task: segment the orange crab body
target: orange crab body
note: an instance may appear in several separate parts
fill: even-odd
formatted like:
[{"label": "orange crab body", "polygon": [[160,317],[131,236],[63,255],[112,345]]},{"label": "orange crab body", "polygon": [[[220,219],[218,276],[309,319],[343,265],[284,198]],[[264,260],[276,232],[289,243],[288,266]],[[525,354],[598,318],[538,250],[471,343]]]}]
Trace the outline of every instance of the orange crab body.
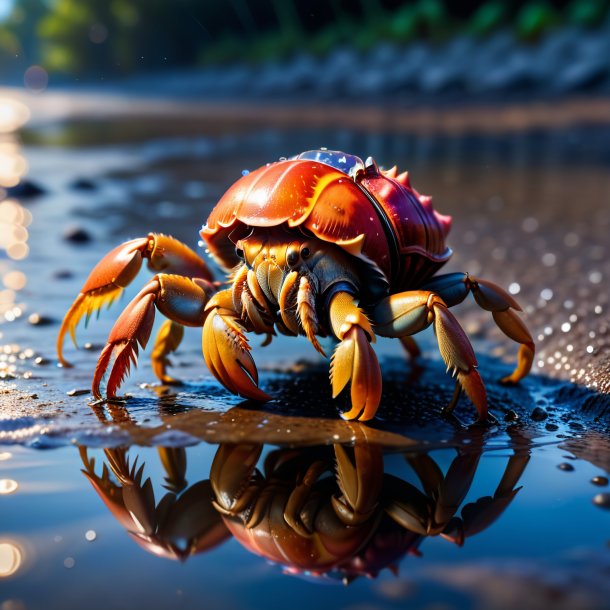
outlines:
[{"label": "orange crab body", "polygon": [[65,319],[57,342],[61,361],[63,336],[68,330],[72,333],[81,316],[114,297],[134,278],[144,258],[158,275],[136,297],[117,321],[98,363],[92,389],[99,398],[101,377],[111,365],[106,394],[113,397],[134,358],[150,337],[155,309],[169,318],[158,335],[153,354],[153,369],[163,382],[173,381],[167,373],[168,356],[180,342],[183,326],[203,326],[203,353],[209,369],[230,391],[262,402],[269,398],[258,386],[257,373],[247,340],[247,333],[305,335],[320,353],[325,354],[318,338],[330,335],[337,341],[331,360],[331,381],[334,398],[350,383],[352,408],[342,416],[367,420],[373,418],[381,400],[381,373],[372,345],[377,335],[399,338],[412,356],[419,353],[411,335],[433,325],[446,366],[458,379],[451,410],[463,389],[478,410],[479,419],[487,419],[487,399],[470,342],[449,309],[472,293],[479,306],[491,312],[500,329],[521,345],[517,369],[504,381],[515,383],[529,372],[535,350],[531,336],[515,311],[521,308],[508,293],[491,282],[460,273],[435,275],[452,254],[446,242],[452,219],[434,211],[430,197],[422,196],[411,187],[407,172],[380,171],[374,161],[322,149],[303,153],[292,159],[271,163],[242,177],[223,195],[200,232],[212,257],[230,273],[228,289],[217,291],[206,265],[196,254],[172,238],[154,234],[119,246],[96,267]]}]

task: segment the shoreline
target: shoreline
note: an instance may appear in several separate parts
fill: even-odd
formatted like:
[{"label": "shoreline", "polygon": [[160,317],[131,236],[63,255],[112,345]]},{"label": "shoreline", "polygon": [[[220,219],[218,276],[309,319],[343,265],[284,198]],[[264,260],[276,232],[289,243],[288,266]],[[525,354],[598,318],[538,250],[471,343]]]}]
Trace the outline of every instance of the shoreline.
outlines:
[{"label": "shoreline", "polygon": [[52,89],[37,94],[18,88],[0,88],[0,102],[7,99],[17,103],[28,116],[22,123],[32,127],[40,127],[51,123],[83,120],[130,119],[185,120],[203,124],[229,120],[237,128],[260,126],[275,127],[305,126],[319,128],[342,127],[367,132],[392,131],[399,133],[415,133],[459,135],[467,133],[500,134],[540,129],[545,130],[568,128],[572,126],[593,126],[610,125],[610,97],[577,96],[557,101],[531,101],[483,102],[479,100],[457,106],[449,106],[440,102],[432,106],[417,104],[409,106],[388,101],[359,103],[350,99],[346,104],[343,100],[302,102],[294,101],[271,102],[267,100],[245,101],[214,99],[195,101],[164,96],[152,99],[130,94]]}]

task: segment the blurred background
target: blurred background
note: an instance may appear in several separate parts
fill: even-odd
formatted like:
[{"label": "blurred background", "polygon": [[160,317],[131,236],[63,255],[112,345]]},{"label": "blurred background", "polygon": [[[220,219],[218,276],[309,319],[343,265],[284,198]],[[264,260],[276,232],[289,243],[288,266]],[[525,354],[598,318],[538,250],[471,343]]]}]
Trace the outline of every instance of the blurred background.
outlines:
[{"label": "blurred background", "polygon": [[224,2],[189,0],[0,0],[0,83],[26,87],[37,92],[53,85],[100,84],[139,87],[148,94],[154,84],[156,94],[199,96],[229,96],[344,97],[355,100],[364,96],[408,100],[418,96],[437,99],[438,93],[481,96],[534,95],[545,98],[574,91],[609,92],[610,23],[607,0],[449,2],[445,0],[354,0],[228,0]]}]

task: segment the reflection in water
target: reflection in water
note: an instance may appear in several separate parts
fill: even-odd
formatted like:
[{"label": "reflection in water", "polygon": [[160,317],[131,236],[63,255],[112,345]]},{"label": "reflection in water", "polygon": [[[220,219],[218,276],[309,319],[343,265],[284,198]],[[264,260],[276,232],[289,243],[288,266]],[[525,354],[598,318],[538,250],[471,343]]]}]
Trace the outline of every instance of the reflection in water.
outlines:
[{"label": "reflection in water", "polygon": [[[253,443],[219,444],[208,479],[189,485],[185,479],[187,456],[185,448],[159,448],[159,454],[165,473],[164,487],[167,491],[157,504],[151,478],[144,479],[144,465],[130,459],[127,448],[104,449],[106,460],[99,475],[95,471],[95,462],[83,446],[80,450],[85,474],[110,511],[137,543],[153,554],[183,561],[191,555],[209,550],[232,535],[246,549],[284,567],[287,572],[350,581],[360,576],[376,577],[384,567],[395,571],[397,562],[407,554],[420,555],[419,548],[427,536],[439,536],[461,546],[467,538],[487,529],[506,509],[518,492],[517,484],[529,460],[529,450],[523,445],[510,457],[494,494],[462,505],[474,479],[483,448],[459,450],[445,473],[428,453],[406,453],[402,455],[411,472],[399,472],[400,477],[386,470],[381,447],[365,443],[350,447],[340,445],[268,451],[258,469],[265,446]],[[415,475],[420,485],[408,482],[404,477]]]},{"label": "reflection in water", "polygon": [[0,579],[9,577],[15,574],[19,569],[22,563],[22,551],[17,545],[10,541],[0,541]]},{"label": "reflection in water", "polygon": [[15,480],[9,479],[0,479],[0,495],[7,495],[15,492],[18,488],[18,484]]}]

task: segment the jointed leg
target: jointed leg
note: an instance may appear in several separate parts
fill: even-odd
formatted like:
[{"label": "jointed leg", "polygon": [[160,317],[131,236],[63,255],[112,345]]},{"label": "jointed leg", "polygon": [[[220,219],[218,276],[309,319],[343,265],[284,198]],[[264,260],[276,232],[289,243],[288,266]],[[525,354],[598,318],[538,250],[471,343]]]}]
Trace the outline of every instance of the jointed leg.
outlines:
[{"label": "jointed leg", "polygon": [[457,375],[458,385],[452,401],[445,411],[451,411],[456,403],[460,388],[464,390],[477,409],[480,420],[486,420],[488,415],[487,397],[481,378],[476,370],[477,362],[470,343],[463,330],[449,311],[445,302],[437,295],[428,291],[419,290],[405,292],[393,295],[383,300],[373,311],[373,320],[377,333],[382,336],[398,338],[416,333],[433,323],[441,355],[448,369]]},{"label": "jointed leg", "polygon": [[167,367],[171,365],[168,356],[176,350],[181,342],[184,335],[184,327],[180,324],[172,320],[166,320],[162,325],[157,335],[151,355],[151,361],[154,374],[163,384],[174,384],[179,382],[167,373]]},{"label": "jointed leg", "polygon": [[435,292],[451,307],[463,301],[471,291],[475,300],[480,307],[491,312],[494,319],[499,328],[510,338],[520,344],[517,366],[512,374],[502,379],[502,382],[512,384],[517,383],[528,374],[531,368],[535,352],[535,346],[532,338],[524,323],[514,310],[521,311],[521,308],[514,298],[502,288],[491,282],[473,277],[463,273],[453,273],[436,277],[425,284],[422,288]]},{"label": "jointed leg", "polygon": [[379,364],[370,343],[375,340],[375,335],[367,318],[357,305],[353,296],[346,292],[339,292],[331,299],[329,316],[332,330],[340,342],[332,355],[330,375],[334,399],[338,395],[351,379],[351,397],[352,407],[349,411],[342,414],[343,418],[349,420],[358,418],[362,422],[373,418],[380,403],[382,382]]},{"label": "jointed leg", "polygon": [[[136,362],[139,347],[145,348],[152,330],[156,308],[164,315],[179,325],[202,326],[205,318],[205,306],[215,289],[213,285],[204,279],[189,279],[181,276],[160,274],[153,278],[125,309],[117,320],[110,333],[107,344],[101,354],[97,364],[92,385],[93,393],[96,398],[101,398],[100,383],[114,355],[113,362],[107,384],[106,393],[108,398],[116,398],[116,391],[129,371],[131,364]],[[157,355],[152,364],[163,371],[167,353],[177,344],[179,332],[170,330],[168,336],[157,344]]]},{"label": "jointed leg", "polygon": [[[212,276],[204,261],[193,251],[181,242],[169,236],[151,233],[146,237],[135,239],[120,245],[105,256],[91,272],[80,293],[64,318],[57,339],[57,349],[59,361],[65,366],[70,366],[63,356],[63,343],[65,335],[69,332],[76,345],[75,328],[85,314],[87,322],[94,311],[98,311],[105,304],[110,305],[134,279],[141,268],[144,259],[148,260],[148,266],[152,271],[169,273],[192,278],[198,278],[211,282]],[[168,379],[165,373],[166,354],[173,351],[179,342],[179,332],[174,326],[167,335],[168,329],[165,325],[160,331],[153,357],[153,368],[158,377],[164,381]]]}]

